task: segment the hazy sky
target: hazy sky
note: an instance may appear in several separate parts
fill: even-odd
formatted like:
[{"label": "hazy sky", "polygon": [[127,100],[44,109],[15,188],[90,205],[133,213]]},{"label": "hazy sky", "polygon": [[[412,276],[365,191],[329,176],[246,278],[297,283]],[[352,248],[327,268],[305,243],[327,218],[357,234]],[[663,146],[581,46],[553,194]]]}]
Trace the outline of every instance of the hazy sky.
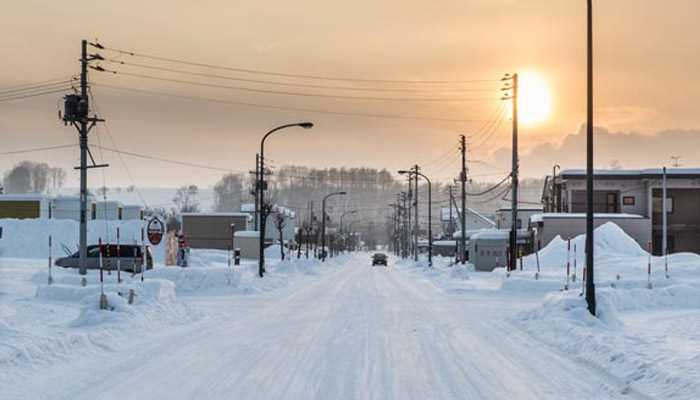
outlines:
[{"label": "hazy sky", "polygon": [[[585,117],[585,1],[561,0],[354,1],[350,2],[320,1],[270,2],[248,1],[33,1],[6,1],[0,14],[2,61],[0,88],[78,73],[80,39],[97,39],[106,46],[184,60],[242,68],[298,74],[397,80],[497,80],[506,72],[533,71],[542,76],[550,88],[553,103],[552,118],[541,124],[521,127],[523,158],[523,171],[532,176],[545,173],[554,160],[565,166],[579,166],[580,157],[567,157],[556,150],[560,144],[571,143]],[[275,165],[346,166],[366,165],[396,169],[437,160],[425,171],[440,180],[455,175],[456,157],[439,158],[457,144],[457,134],[479,132],[499,104],[499,82],[470,83],[461,87],[480,91],[452,92],[448,95],[471,100],[444,102],[405,102],[316,98],[216,89],[92,72],[95,98],[119,149],[238,170],[252,169],[259,139],[266,130],[282,123],[309,120],[317,125],[312,131],[289,131],[269,139],[265,152]],[[683,154],[686,164],[700,164],[697,148],[687,149],[687,135],[664,132],[686,130],[700,135],[700,78],[700,33],[697,26],[700,4],[697,0],[599,0],[595,14],[596,124],[633,142],[628,148],[611,149],[596,162],[605,167],[616,153],[623,166],[665,163],[671,154]],[[0,130],[3,151],[78,142],[75,131],[57,121],[59,94],[0,104]],[[138,186],[172,186],[191,181],[206,186],[218,179],[219,171],[181,167],[126,157]],[[354,117],[248,107],[140,94],[100,87],[98,83],[232,101],[343,112],[395,114],[463,120],[459,122]],[[104,63],[105,68],[232,86],[357,96],[438,97],[446,95],[437,85],[418,85],[420,92],[367,92],[276,87],[116,66]],[[502,148],[509,146],[509,124],[507,120],[469,156],[504,168],[508,163]],[[27,157],[71,169],[78,157],[77,148],[0,157],[0,171]],[[107,186],[130,184],[123,166],[115,154],[103,154],[112,167],[106,173]],[[122,60],[248,78],[290,80],[196,68],[122,56]],[[669,135],[663,153],[643,143],[651,136],[660,143],[659,135]],[[473,164],[473,172],[488,177],[502,172],[484,164]],[[91,142],[113,146],[103,129],[91,133]],[[102,175],[92,172],[91,185],[101,185]],[[416,85],[404,84],[390,87],[416,91]],[[326,85],[350,86],[349,82],[319,82]],[[76,185],[76,173],[70,170],[69,185]]]}]

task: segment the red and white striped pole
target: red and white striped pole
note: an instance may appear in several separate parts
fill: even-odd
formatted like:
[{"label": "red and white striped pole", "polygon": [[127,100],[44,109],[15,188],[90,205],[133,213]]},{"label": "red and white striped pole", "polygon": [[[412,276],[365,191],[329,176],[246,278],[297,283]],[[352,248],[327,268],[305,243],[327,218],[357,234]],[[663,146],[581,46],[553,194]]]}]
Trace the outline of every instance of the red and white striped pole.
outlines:
[{"label": "red and white striped pole", "polygon": [[121,254],[122,256],[120,249],[120,229],[118,226],[116,229],[116,236],[117,268],[117,273],[118,281],[119,285],[122,282],[121,277]]},{"label": "red and white striped pole", "polygon": [[564,288],[564,290],[568,290],[569,288],[570,274],[570,259],[571,245],[571,241],[569,238],[567,241],[567,251],[566,272],[566,282]]},{"label": "red and white striped pole", "polygon": [[143,261],[141,269],[141,282],[145,281],[144,280],[144,273],[147,265],[147,258],[145,240],[144,227],[141,227],[141,233],[142,255],[142,259]]},{"label": "red and white striped pole", "polygon": [[50,285],[53,283],[52,272],[52,237],[53,236],[49,235],[48,240],[48,251],[49,249],[48,256],[48,285]]},{"label": "red and white striped pole", "polygon": [[652,243],[653,242],[649,241],[647,246],[648,250],[648,263],[647,267],[648,282],[647,286],[650,290],[652,288],[651,275],[651,269],[652,257],[651,253],[652,249]]},{"label": "red and white striped pole", "polygon": [[577,266],[577,259],[576,261],[577,253],[577,248],[575,243],[574,242],[573,251],[573,269],[572,282],[576,282]]}]

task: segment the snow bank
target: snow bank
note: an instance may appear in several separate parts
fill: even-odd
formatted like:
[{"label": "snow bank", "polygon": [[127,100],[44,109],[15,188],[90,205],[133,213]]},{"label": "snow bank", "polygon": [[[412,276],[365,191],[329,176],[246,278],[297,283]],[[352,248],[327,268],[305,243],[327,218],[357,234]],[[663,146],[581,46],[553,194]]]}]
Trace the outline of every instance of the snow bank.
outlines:
[{"label": "snow bank", "polygon": [[[642,249],[636,241],[629,236],[618,226],[612,222],[608,222],[595,229],[594,234],[594,253],[596,260],[614,257],[643,257],[649,254]],[[567,241],[563,240],[560,236],[556,236],[552,241],[539,251],[539,259],[541,267],[546,268],[560,268],[567,263]],[[586,261],[584,256],[586,235],[583,234],[575,237],[571,241],[571,260],[572,264],[574,260],[573,251],[576,246],[576,261],[578,265],[582,265]],[[536,263],[535,254],[525,256],[524,261],[526,267],[536,267]]]},{"label": "snow bank", "polygon": [[[700,343],[700,335],[696,334],[700,326],[700,321],[688,321],[673,315],[683,310],[695,310],[695,316],[700,308],[700,284],[696,281],[689,284],[676,284],[653,290],[639,288],[625,289],[602,288],[597,290],[597,317],[593,317],[588,311],[585,299],[572,292],[558,292],[547,295],[541,307],[520,314],[513,318],[513,322],[535,337],[575,357],[590,363],[625,382],[628,392],[641,392],[652,398],[696,399],[700,389],[700,371],[696,368],[700,355],[697,350]],[[630,323],[630,315],[635,315],[633,311],[645,311],[641,315],[660,314],[664,325],[663,334],[647,334],[660,326],[644,321],[641,330]],[[685,337],[677,332],[678,327],[685,325],[688,333]]]},{"label": "snow bank", "polygon": [[[61,245],[73,252],[77,251],[79,239],[79,222],[74,220],[54,219],[0,219],[0,224],[3,228],[3,234],[0,240],[0,257],[31,258],[47,258],[49,254],[48,237],[52,235],[53,245],[53,259],[67,255]],[[140,243],[141,233],[141,228],[145,226],[145,221],[137,220],[112,221],[96,220],[90,220],[88,224],[88,244],[96,244],[100,238],[105,242],[116,242],[116,227],[120,228],[121,243],[130,244],[136,242]],[[157,246],[152,246],[155,262],[163,262],[165,252],[165,241]]]}]

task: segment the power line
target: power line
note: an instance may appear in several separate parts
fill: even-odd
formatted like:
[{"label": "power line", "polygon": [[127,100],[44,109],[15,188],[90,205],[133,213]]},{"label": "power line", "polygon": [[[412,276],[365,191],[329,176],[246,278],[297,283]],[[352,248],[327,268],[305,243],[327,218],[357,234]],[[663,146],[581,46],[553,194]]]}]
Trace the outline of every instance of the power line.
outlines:
[{"label": "power line", "polygon": [[53,90],[36,92],[6,97],[0,97],[0,102],[12,101],[17,100],[35,97],[58,93],[71,89],[71,87],[61,87],[63,88]]},{"label": "power line", "polygon": [[225,66],[196,62],[141,53],[114,48],[100,45],[99,47],[109,51],[116,52],[120,54],[149,59],[200,67],[246,73],[273,76],[330,81],[362,82],[369,83],[415,84],[458,84],[475,83],[496,82],[500,80],[492,79],[464,80],[395,80],[377,79],[336,77],[312,75],[285,73]]},{"label": "power line", "polygon": [[43,147],[38,147],[26,149],[1,152],[0,151],[0,155],[6,155],[21,154],[35,152],[53,150],[74,147],[74,144],[66,144],[64,145],[49,146]]},{"label": "power line", "polygon": [[[181,74],[204,77],[244,82],[279,86],[309,88],[339,90],[373,92],[392,92],[415,93],[431,93],[435,90],[422,89],[388,88],[347,86],[325,85],[303,83],[291,82],[285,82],[235,77],[231,76],[184,70],[124,61],[115,59],[105,59],[106,62],[116,64],[140,68],[160,71]],[[488,88],[451,88],[447,91],[454,92],[492,92],[495,90]]]},{"label": "power line", "polygon": [[0,90],[0,96],[11,96],[19,94],[23,92],[28,92],[46,90],[53,89],[59,86],[63,87],[67,86],[67,84],[73,82],[70,80],[64,80],[60,81],[51,83],[47,83],[31,85],[19,88],[9,89],[4,89]]},{"label": "power line", "polygon": [[247,87],[216,84],[180,79],[168,78],[129,72],[117,71],[96,67],[97,71],[132,77],[197,86],[254,93],[319,98],[327,98],[347,100],[389,101],[390,102],[465,102],[491,100],[499,99],[496,97],[474,98],[429,98],[423,97],[419,98],[399,97],[352,96],[347,95],[298,92],[276,90],[260,89]]},{"label": "power line", "polygon": [[343,116],[373,118],[388,119],[419,120],[461,123],[480,122],[484,120],[453,119],[449,118],[429,117],[409,115],[394,114],[361,113],[353,112],[335,111],[310,108],[281,106],[270,104],[253,103],[230,100],[196,96],[183,95],[171,93],[125,87],[101,83],[93,83],[93,86],[103,87],[109,89],[125,91],[150,95],[169,97],[189,100],[241,106],[256,108],[272,109],[284,111],[306,112],[311,113]]},{"label": "power line", "polygon": [[243,173],[243,171],[236,171],[231,169],[201,164],[182,161],[160,157],[120,150],[116,148],[111,148],[99,146],[94,146],[105,151],[133,157],[156,161],[192,167],[196,168],[214,170],[223,172],[236,173]]},{"label": "power line", "polygon": [[51,83],[60,81],[65,82],[70,82],[73,77],[71,76],[63,76],[65,77],[60,77],[29,83],[20,84],[6,87],[0,88],[0,92],[9,91],[14,89],[18,89],[23,88],[28,86],[32,86]]}]

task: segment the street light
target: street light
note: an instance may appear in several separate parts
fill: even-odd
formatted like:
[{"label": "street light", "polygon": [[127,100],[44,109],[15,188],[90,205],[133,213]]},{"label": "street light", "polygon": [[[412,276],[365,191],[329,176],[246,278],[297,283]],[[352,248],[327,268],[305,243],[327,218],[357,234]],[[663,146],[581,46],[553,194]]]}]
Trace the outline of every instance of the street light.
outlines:
[{"label": "street light", "polygon": [[423,178],[427,181],[428,185],[428,241],[429,243],[428,248],[428,252],[429,266],[432,267],[432,220],[431,211],[432,207],[431,182],[427,176],[420,172],[418,172],[416,167],[416,170],[401,170],[397,172],[400,174],[414,174]]},{"label": "street light", "polygon": [[273,133],[286,128],[295,127],[300,127],[305,129],[309,129],[313,127],[313,123],[309,122],[288,124],[279,126],[267,132],[263,137],[260,144],[260,164],[258,172],[258,176],[256,176],[256,190],[258,194],[258,203],[256,206],[259,212],[259,276],[262,278],[265,271],[264,266],[264,249],[266,213],[264,209],[264,192],[265,188],[263,187],[264,181],[264,144],[266,139]]},{"label": "street light", "polygon": [[322,225],[321,229],[322,229],[321,235],[322,239],[321,241],[322,247],[321,259],[323,263],[326,257],[325,242],[325,229],[326,211],[325,213],[326,205],[326,201],[329,197],[337,195],[345,195],[347,194],[344,190],[339,192],[334,192],[327,195],[323,198],[322,203]]},{"label": "street light", "polygon": [[340,215],[340,219],[339,230],[343,236],[344,240],[343,241],[343,251],[345,251],[347,242],[346,237],[343,233],[343,219],[345,215],[350,214],[356,214],[358,210],[349,210]]}]

